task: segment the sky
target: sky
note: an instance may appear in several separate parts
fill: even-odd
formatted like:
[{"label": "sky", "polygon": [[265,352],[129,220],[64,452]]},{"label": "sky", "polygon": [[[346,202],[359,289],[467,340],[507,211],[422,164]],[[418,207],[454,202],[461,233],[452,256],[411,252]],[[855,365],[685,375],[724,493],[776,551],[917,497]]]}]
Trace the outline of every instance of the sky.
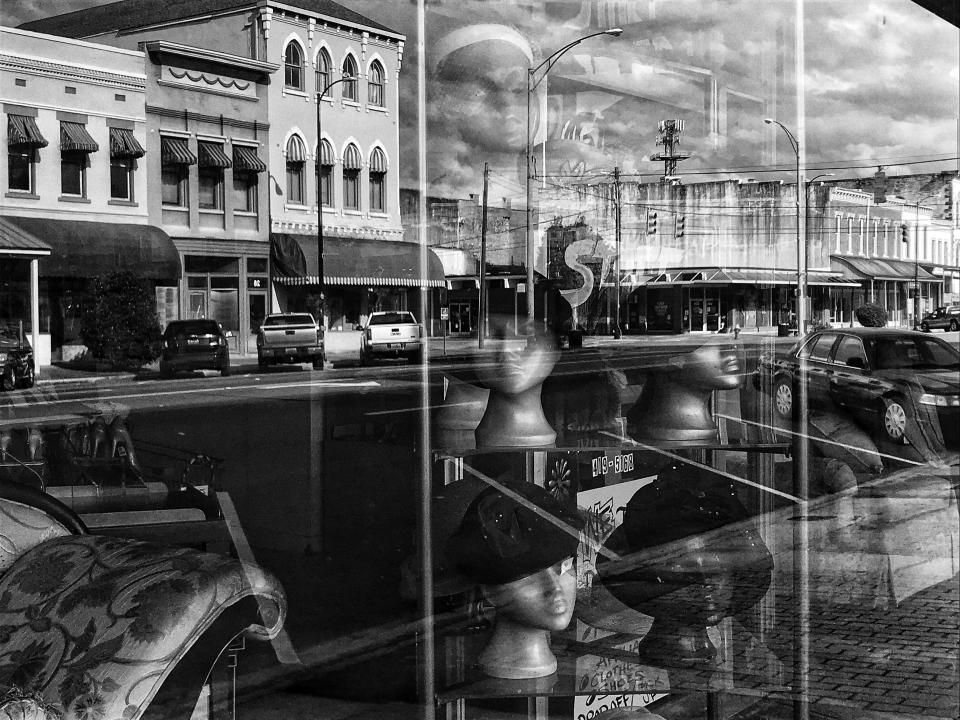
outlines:
[{"label": "sky", "polygon": [[[417,113],[417,5],[411,0],[340,0],[342,4],[408,36],[400,79],[401,108],[407,109],[401,119],[401,186],[416,186],[418,121],[427,121],[427,177],[430,194],[463,197],[481,192],[484,161],[490,164],[492,197],[517,195],[524,176],[525,70],[578,37],[617,25],[625,30],[620,37],[593,37],[562,55],[543,81],[533,102],[535,147],[535,173],[559,184],[607,178],[615,166],[629,179],[653,180],[663,172],[663,164],[649,159],[664,147],[657,144],[657,122],[671,117],[685,120],[678,151],[691,156],[678,164],[686,182],[719,177],[790,178],[794,157],[783,132],[762,122],[768,112],[803,139],[809,177],[818,172],[834,172],[838,178],[870,176],[880,164],[889,175],[957,169],[960,90],[960,30],[908,0],[807,0],[804,4],[803,124],[796,114],[793,58],[795,1],[780,0],[427,0],[427,109]],[[8,25],[98,4],[98,0],[3,0],[2,23]]]}]

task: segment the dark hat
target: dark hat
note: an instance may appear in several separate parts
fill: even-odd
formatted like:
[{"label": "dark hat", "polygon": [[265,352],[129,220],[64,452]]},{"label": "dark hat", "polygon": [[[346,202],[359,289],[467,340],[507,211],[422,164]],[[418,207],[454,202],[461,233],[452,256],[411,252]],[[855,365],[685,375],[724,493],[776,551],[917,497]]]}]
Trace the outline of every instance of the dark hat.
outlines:
[{"label": "dark hat", "polygon": [[531,575],[575,554],[584,522],[572,501],[558,499],[543,488],[534,484],[513,482],[503,486],[519,496],[519,500],[494,487],[486,489],[476,497],[467,509],[459,526],[447,542],[446,554],[460,571],[477,583],[494,585],[507,583]]}]

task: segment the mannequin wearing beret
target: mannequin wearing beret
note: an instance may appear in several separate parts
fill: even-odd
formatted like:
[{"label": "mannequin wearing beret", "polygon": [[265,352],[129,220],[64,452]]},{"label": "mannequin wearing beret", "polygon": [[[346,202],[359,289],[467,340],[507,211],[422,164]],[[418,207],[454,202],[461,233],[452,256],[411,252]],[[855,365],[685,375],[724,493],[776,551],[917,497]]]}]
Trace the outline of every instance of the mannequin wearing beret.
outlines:
[{"label": "mannequin wearing beret", "polygon": [[671,358],[666,369],[658,371],[650,376],[637,401],[627,416],[630,434],[635,440],[656,443],[687,444],[719,441],[718,429],[709,407],[713,390],[729,390],[737,388],[742,384],[742,367],[736,345],[726,342],[707,342],[691,352],[679,354]]},{"label": "mannequin wearing beret", "polygon": [[572,619],[576,593],[576,580],[573,560],[583,522],[571,502],[561,502],[541,487],[528,483],[505,484],[506,492],[496,487],[486,488],[469,506],[459,527],[447,542],[447,553],[465,575],[479,584],[486,599],[494,606],[496,613],[492,634],[478,660],[479,669],[489,676],[510,679],[523,679],[549,676],[557,670],[557,661],[550,647],[550,632],[566,629]]}]

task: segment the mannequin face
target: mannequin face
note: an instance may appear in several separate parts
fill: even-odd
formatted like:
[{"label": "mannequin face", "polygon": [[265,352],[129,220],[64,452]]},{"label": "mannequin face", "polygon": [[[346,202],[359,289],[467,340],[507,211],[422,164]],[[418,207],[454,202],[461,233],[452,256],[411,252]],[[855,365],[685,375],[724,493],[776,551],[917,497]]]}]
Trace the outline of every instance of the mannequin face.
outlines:
[{"label": "mannequin face", "polygon": [[576,575],[572,558],[567,558],[546,569],[512,582],[500,585],[484,586],[483,590],[486,597],[497,609],[497,613],[525,626],[551,631],[564,630],[569,624],[573,616],[576,590]]},{"label": "mannequin face", "polygon": [[515,339],[502,328],[493,328],[492,336],[506,339],[498,348],[491,359],[481,358],[477,366],[477,373],[485,385],[491,389],[507,394],[518,394],[543,382],[552,370],[557,360],[558,352],[548,338],[540,336],[520,337]]},{"label": "mannequin face", "polygon": [[742,384],[742,368],[737,347],[733,344],[708,343],[703,345],[680,359],[678,376],[684,385],[705,389],[734,389]]}]

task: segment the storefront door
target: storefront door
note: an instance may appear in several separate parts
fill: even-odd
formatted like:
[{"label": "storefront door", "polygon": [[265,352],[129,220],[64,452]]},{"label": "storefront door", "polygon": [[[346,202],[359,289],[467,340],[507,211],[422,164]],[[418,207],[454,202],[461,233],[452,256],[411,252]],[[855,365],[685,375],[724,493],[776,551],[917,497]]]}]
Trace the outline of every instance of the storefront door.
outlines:
[{"label": "storefront door", "polygon": [[688,329],[692,332],[702,332],[704,329],[704,300],[702,296],[696,298],[695,293],[703,292],[698,290],[691,290],[691,295],[689,303],[689,324]]},{"label": "storefront door", "polygon": [[259,328],[267,312],[267,292],[260,292],[248,291],[249,323],[249,327],[246,340],[246,351],[252,353],[256,351],[256,341]]},{"label": "storefront door", "polygon": [[469,334],[472,330],[472,313],[470,303],[455,303],[450,303],[450,315],[449,326],[451,335],[462,335]]}]

